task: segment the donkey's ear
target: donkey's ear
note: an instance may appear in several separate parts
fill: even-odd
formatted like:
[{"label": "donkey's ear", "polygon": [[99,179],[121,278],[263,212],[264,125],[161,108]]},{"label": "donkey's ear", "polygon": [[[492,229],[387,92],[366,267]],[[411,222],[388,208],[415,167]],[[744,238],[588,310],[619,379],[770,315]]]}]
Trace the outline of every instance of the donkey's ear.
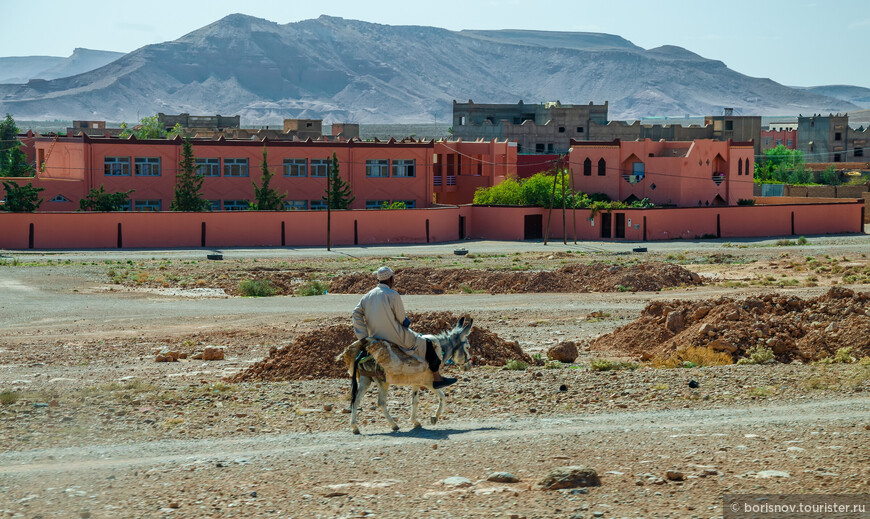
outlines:
[{"label": "donkey's ear", "polygon": [[459,320],[456,326],[460,328],[464,327],[465,320],[465,316],[462,316]]},{"label": "donkey's ear", "polygon": [[[473,324],[473,319],[469,317],[465,323],[464,324],[463,328],[462,333],[465,334],[469,333],[472,328]],[[462,326],[462,319],[460,322],[460,326]],[[465,317],[463,317],[464,321]]]}]

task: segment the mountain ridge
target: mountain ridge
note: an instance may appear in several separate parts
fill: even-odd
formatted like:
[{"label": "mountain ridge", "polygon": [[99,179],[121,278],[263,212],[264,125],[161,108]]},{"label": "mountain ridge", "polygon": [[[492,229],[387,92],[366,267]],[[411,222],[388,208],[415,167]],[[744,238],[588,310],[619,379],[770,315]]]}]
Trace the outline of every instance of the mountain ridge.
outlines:
[{"label": "mountain ridge", "polygon": [[565,103],[610,102],[610,119],[631,119],[647,115],[712,114],[730,106],[744,113],[779,114],[856,110],[857,105],[817,93],[789,88],[767,79],[752,78],[732,70],[720,61],[707,59],[681,47],[667,46],[646,50],[617,35],[536,31],[457,31],[425,26],[391,26],[327,16],[284,24],[235,13],[169,42],[147,45],[87,73],[33,84],[0,86],[0,109],[26,119],[96,118],[135,121],[136,114],[167,113],[240,114],[247,124],[272,124],[284,118],[322,118],[327,122],[400,123],[452,118],[452,99],[471,99],[484,104],[560,100]]}]

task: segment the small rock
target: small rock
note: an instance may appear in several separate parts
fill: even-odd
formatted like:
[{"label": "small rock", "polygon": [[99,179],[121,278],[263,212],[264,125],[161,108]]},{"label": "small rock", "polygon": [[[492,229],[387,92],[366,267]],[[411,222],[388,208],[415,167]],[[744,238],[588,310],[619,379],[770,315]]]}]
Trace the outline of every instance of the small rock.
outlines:
[{"label": "small rock", "polygon": [[549,471],[539,483],[541,487],[547,490],[556,490],[564,488],[570,488],[596,486],[600,486],[601,483],[596,471],[591,468],[583,466],[566,466],[555,468]]},{"label": "small rock", "polygon": [[208,346],[204,350],[202,354],[202,360],[207,361],[219,360],[223,360],[225,355],[225,348],[221,347]]},{"label": "small rock", "polygon": [[562,392],[564,392],[568,390],[568,386],[565,384],[561,384],[559,387],[559,391]]},{"label": "small rock", "polygon": [[675,470],[668,470],[665,475],[668,480],[675,481],[685,481],[685,476],[682,472]]},{"label": "small rock", "polygon": [[452,476],[454,477],[449,477],[441,481],[440,483],[446,486],[449,486],[457,488],[464,488],[469,487],[473,485],[473,483],[470,479],[459,476]]},{"label": "small rock", "polygon": [[688,382],[688,386],[691,388],[698,388],[700,385],[697,381],[693,380],[691,380]]},{"label": "small rock", "polygon": [[550,348],[547,352],[547,356],[551,359],[565,363],[573,363],[576,359],[578,355],[578,351],[576,345],[573,341],[563,341]]},{"label": "small rock", "polygon": [[716,351],[722,351],[730,353],[734,353],[738,348],[724,339],[717,339],[712,341],[708,345],[708,347]]},{"label": "small rock", "polygon": [[703,323],[705,324],[702,324],[699,330],[699,335],[707,335],[709,331],[710,332],[713,332],[714,330],[712,325],[708,323]]},{"label": "small rock", "polygon": [[508,472],[495,472],[486,477],[487,481],[493,482],[504,483],[516,483],[520,480],[514,475]]},{"label": "small rock", "polygon": [[333,406],[328,404],[327,404],[323,406],[323,410],[326,412],[330,412],[333,410]]},{"label": "small rock", "polygon": [[785,471],[773,470],[765,470],[757,473],[756,476],[758,478],[786,478],[790,477],[790,473]]},{"label": "small rock", "polygon": [[169,508],[176,509],[178,509],[180,506],[181,505],[177,502],[172,502],[169,504]]}]

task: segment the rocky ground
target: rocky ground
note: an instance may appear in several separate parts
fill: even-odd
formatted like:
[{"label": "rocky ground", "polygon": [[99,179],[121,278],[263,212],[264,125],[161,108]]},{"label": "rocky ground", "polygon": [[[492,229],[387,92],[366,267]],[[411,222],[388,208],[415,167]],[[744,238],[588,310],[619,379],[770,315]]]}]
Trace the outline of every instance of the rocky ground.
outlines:
[{"label": "rocky ground", "polygon": [[[66,262],[64,255],[17,257],[1,266],[0,339],[0,517],[37,517],[721,517],[724,493],[865,493],[870,492],[870,367],[860,361],[867,345],[858,310],[866,311],[866,242],[857,238],[833,254],[820,243],[801,249],[788,245],[711,247],[678,252],[652,249],[645,258],[586,250],[554,254],[537,251],[458,258],[451,255],[267,258],[253,254],[219,263],[182,259],[172,254],[129,260],[110,255]],[[438,424],[409,430],[409,392],[393,388],[387,405],[403,429],[391,433],[371,391],[364,399],[359,438],[349,434],[346,377],[300,380],[298,363],[289,360],[287,376],[245,377],[282,352],[329,354],[328,339],[311,351],[314,331],[342,325],[359,296],[335,294],[313,297],[237,298],[233,288],[253,273],[289,294],[314,281],[325,283],[386,263],[427,272],[500,272],[579,271],[594,264],[655,273],[655,261],[700,275],[703,284],[675,283],[653,292],[640,291],[491,294],[482,288],[449,288],[444,295],[406,296],[406,307],[413,312],[449,312],[473,315],[482,337],[501,348],[491,364],[501,364],[516,351],[528,367],[476,366],[449,390],[449,410]],[[665,369],[652,361],[683,348],[727,340],[735,361],[760,337],[743,333],[769,314],[770,349],[787,338],[815,355],[778,357],[781,362]],[[577,464],[597,470],[600,486],[545,490],[539,485],[553,469]],[[225,359],[154,363],[155,352],[165,348],[192,354],[210,345],[225,347]],[[622,335],[645,323],[644,330],[665,329],[661,342],[617,346]],[[579,347],[574,363],[546,363],[546,351],[569,340]],[[847,363],[815,361],[852,346]],[[434,413],[435,399],[421,398],[423,415]],[[292,277],[275,277],[282,262]]]}]

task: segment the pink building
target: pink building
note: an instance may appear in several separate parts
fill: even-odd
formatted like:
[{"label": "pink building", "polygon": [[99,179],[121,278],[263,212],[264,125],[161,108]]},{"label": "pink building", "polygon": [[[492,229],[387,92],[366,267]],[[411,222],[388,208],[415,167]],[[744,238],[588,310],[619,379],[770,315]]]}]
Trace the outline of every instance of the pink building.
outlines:
[{"label": "pink building", "polygon": [[608,142],[573,141],[569,156],[569,163],[574,176],[575,188],[585,193],[604,193],[613,200],[630,202],[647,198],[657,205],[684,207],[699,207],[737,205],[738,199],[753,199],[753,162],[754,150],[752,142],[697,140],[689,142],[659,141],[622,141],[618,140]]},{"label": "pink building", "polygon": [[767,130],[761,130],[761,149],[763,150],[775,148],[776,146],[783,145],[790,149],[797,149],[797,129],[773,129]]},{"label": "pink building", "polygon": [[[323,200],[330,160],[334,153],[338,159],[342,178],[348,183],[355,198],[353,209],[379,208],[385,203],[400,201],[410,208],[425,208],[437,203],[466,203],[471,201],[475,189],[494,185],[515,174],[516,145],[508,142],[453,142],[417,141],[361,142],[225,140],[192,139],[198,173],[205,177],[202,193],[215,210],[245,210],[254,197],[253,181],[260,185],[263,146],[268,150],[268,166],[274,173],[272,187],[286,194],[285,207],[291,210],[313,210],[326,208]],[[146,140],[89,137],[82,135],[74,138],[37,138],[34,144],[37,164],[45,163],[45,170],[37,173],[33,185],[44,188],[41,211],[75,211],[90,189],[104,186],[108,192],[135,190],[130,196],[132,211],[168,211],[174,196],[175,177],[182,154],[182,138]]]}]

